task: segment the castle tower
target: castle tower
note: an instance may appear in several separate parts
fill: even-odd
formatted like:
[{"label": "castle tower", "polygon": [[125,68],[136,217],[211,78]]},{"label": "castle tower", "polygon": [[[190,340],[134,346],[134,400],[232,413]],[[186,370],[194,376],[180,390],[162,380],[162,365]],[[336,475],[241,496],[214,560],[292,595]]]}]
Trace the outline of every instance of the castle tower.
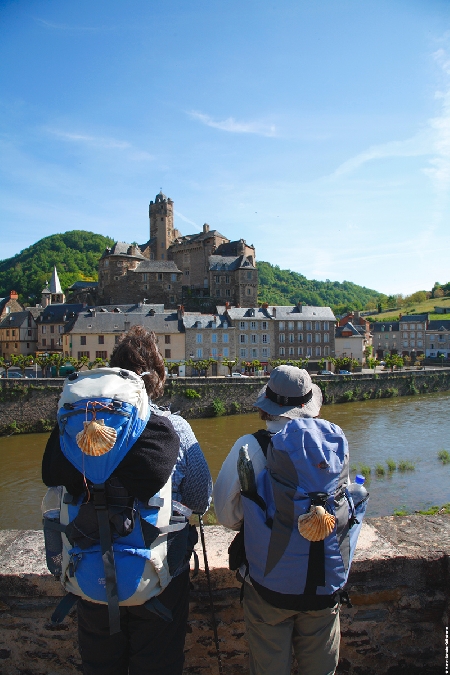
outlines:
[{"label": "castle tower", "polygon": [[155,202],[151,201],[149,206],[150,234],[152,257],[156,260],[167,260],[167,250],[178,234],[174,229],[173,210],[173,201],[161,192],[156,196]]}]

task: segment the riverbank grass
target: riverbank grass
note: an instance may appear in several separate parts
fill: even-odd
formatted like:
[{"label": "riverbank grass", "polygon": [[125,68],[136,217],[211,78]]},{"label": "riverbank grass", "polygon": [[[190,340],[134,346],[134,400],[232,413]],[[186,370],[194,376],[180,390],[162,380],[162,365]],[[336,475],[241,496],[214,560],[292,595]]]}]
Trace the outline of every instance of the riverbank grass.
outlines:
[{"label": "riverbank grass", "polygon": [[444,465],[450,463],[450,454],[447,450],[443,449],[441,449],[438,453],[438,458]]}]

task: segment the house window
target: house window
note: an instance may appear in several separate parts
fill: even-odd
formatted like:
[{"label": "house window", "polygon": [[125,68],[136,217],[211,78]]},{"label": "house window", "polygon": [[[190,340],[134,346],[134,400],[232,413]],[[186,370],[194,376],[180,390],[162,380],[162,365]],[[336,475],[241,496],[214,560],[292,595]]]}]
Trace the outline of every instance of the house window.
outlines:
[{"label": "house window", "polygon": [[321,337],[320,333],[315,333],[315,341],[316,343],[320,343],[321,341]]},{"label": "house window", "polygon": [[300,357],[303,353],[303,347],[298,347],[297,352],[299,356],[300,354]]},{"label": "house window", "polygon": [[215,275],[214,279],[216,284],[219,284],[220,282],[220,276],[216,275]]},{"label": "house window", "polygon": [[329,347],[327,346],[325,347],[324,348],[324,356],[328,356],[329,354]]},{"label": "house window", "polygon": [[46,326],[42,326],[41,330],[42,334],[45,334],[46,332]]},{"label": "house window", "polygon": [[7,328],[6,332],[6,336],[9,337],[10,333],[10,332]]},{"label": "house window", "polygon": [[224,347],[223,350],[223,355],[224,357],[228,357],[229,355],[229,351],[228,347]]},{"label": "house window", "polygon": [[227,333],[223,334],[222,335],[222,342],[224,343],[228,343],[229,341],[229,337]]},{"label": "house window", "polygon": [[247,280],[251,280],[252,278],[252,273],[251,271],[247,271]]},{"label": "house window", "polygon": [[306,355],[310,357],[312,356],[312,349],[311,347],[307,347]]},{"label": "house window", "polygon": [[114,341],[115,345],[119,344],[120,338],[119,334],[114,336]]},{"label": "house window", "polygon": [[323,340],[326,343],[330,342],[329,341],[329,333],[324,333]]},{"label": "house window", "polygon": [[284,347],[280,347],[279,350],[279,354],[280,356],[284,356],[285,354],[285,349]]},{"label": "house window", "polygon": [[268,351],[267,347],[263,347],[262,350],[262,357],[266,357],[266,359],[268,355]]},{"label": "house window", "polygon": [[148,275],[149,274],[145,273],[141,276],[143,276],[143,281],[146,282],[148,281]]},{"label": "house window", "polygon": [[30,330],[27,331],[28,336],[31,336],[32,335],[32,331]]},{"label": "house window", "polygon": [[185,270],[184,274],[186,275],[184,276],[188,276],[190,275],[190,271],[189,270]]},{"label": "house window", "polygon": [[144,290],[148,290],[148,284],[144,284],[143,287]]},{"label": "house window", "polygon": [[279,330],[282,331],[284,330],[285,326],[285,325],[284,321],[280,321],[279,324]]},{"label": "house window", "polygon": [[294,330],[294,323],[293,321],[289,321],[288,324],[288,330]]},{"label": "house window", "polygon": [[45,337],[43,340],[42,338],[42,345],[45,347],[47,345]]},{"label": "house window", "polygon": [[297,324],[297,329],[299,330],[303,330],[303,321],[298,321]]},{"label": "house window", "polygon": [[266,334],[262,334],[262,343],[267,343],[268,341],[268,335]]},{"label": "house window", "polygon": [[163,279],[163,273],[158,273],[157,275],[157,279],[158,281],[162,281]]},{"label": "house window", "polygon": [[170,335],[166,335],[164,336],[165,344],[171,344],[171,337]]},{"label": "house window", "polygon": [[77,358],[79,359],[85,356],[86,357],[89,359],[90,357],[90,352],[88,351],[78,351],[78,355]]},{"label": "house window", "polygon": [[245,330],[246,328],[246,323],[243,321],[241,321],[240,324],[240,328],[241,330]]},{"label": "house window", "polygon": [[294,335],[295,334],[291,333],[289,335],[289,342],[292,343],[294,342]]},{"label": "house window", "polygon": [[216,292],[216,297],[220,297],[221,295],[221,293],[220,289],[217,289]]},{"label": "house window", "polygon": [[320,322],[316,321],[315,324],[315,330],[320,330]]},{"label": "house window", "polygon": [[165,349],[165,358],[171,358],[171,349]]},{"label": "house window", "polygon": [[294,347],[289,347],[289,356],[294,356]]},{"label": "house window", "polygon": [[225,293],[226,297],[231,297],[231,290],[229,289],[225,289]]},{"label": "house window", "polygon": [[307,343],[311,343],[312,341],[312,335],[313,334],[309,333],[307,335]]},{"label": "house window", "polygon": [[[55,329],[54,331],[55,327],[56,326],[52,325],[50,327],[50,333],[54,333],[55,331]],[[14,335],[14,330],[13,333]]]},{"label": "house window", "polygon": [[96,358],[100,358],[104,360],[108,359],[107,358],[107,351],[96,351]]},{"label": "house window", "polygon": [[168,284],[167,287],[168,290],[171,290],[171,284]]},{"label": "house window", "polygon": [[325,321],[323,327],[324,330],[329,330],[329,322],[327,321]]},{"label": "house window", "polygon": [[251,353],[252,358],[257,358],[258,356],[258,350],[256,348],[252,348]]},{"label": "house window", "polygon": [[171,280],[172,282],[176,282],[177,281],[177,277],[176,273],[171,273]]},{"label": "house window", "polygon": [[86,345],[86,336],[80,336],[80,345]]},{"label": "house window", "polygon": [[257,344],[257,336],[256,334],[252,334],[251,337],[251,343],[255,344],[256,342]]},{"label": "house window", "polygon": [[98,344],[104,344],[104,335],[99,335],[98,338]]},{"label": "house window", "polygon": [[248,351],[244,348],[241,348],[240,351],[240,357],[242,358],[246,358],[247,352]]},{"label": "house window", "polygon": [[218,337],[216,333],[213,333],[211,336],[211,342],[213,343],[217,343],[218,341]]},{"label": "house window", "polygon": [[312,324],[309,320],[307,323],[306,321],[306,328],[307,330],[311,330],[312,328]]},{"label": "house window", "polygon": [[216,348],[212,348],[211,353],[212,353],[212,357],[217,358],[218,354],[218,349]]},{"label": "house window", "polygon": [[247,336],[244,334],[240,334],[240,342],[241,344],[245,344],[247,341]]},{"label": "house window", "polygon": [[[13,328],[12,332],[12,336],[15,337],[15,331]],[[53,326],[52,327],[53,329]]]},{"label": "house window", "polygon": [[202,348],[197,348],[196,352],[197,358],[202,358],[203,352]]},{"label": "house window", "polygon": [[256,330],[257,328],[256,322],[255,321],[251,321],[250,323],[250,327],[252,330]]},{"label": "house window", "polygon": [[321,347],[319,346],[315,348],[315,350],[316,356],[320,356],[321,354]]},{"label": "house window", "polygon": [[60,334],[62,334],[64,331],[64,326],[62,325],[61,324],[58,328]]},{"label": "house window", "polygon": [[302,342],[303,340],[303,335],[304,334],[301,333],[297,334],[297,340],[298,342]]},{"label": "house window", "polygon": [[225,277],[225,283],[229,284],[230,282],[230,277],[231,276],[227,275]]},{"label": "house window", "polygon": [[280,333],[279,336],[279,341],[280,343],[284,343],[285,341],[285,335],[284,333]]},{"label": "house window", "polygon": [[202,334],[196,334],[196,342],[198,343],[202,343],[203,338]]},{"label": "house window", "polygon": [[173,304],[175,301],[175,296],[173,295],[171,295],[169,301],[170,299],[170,303]]}]

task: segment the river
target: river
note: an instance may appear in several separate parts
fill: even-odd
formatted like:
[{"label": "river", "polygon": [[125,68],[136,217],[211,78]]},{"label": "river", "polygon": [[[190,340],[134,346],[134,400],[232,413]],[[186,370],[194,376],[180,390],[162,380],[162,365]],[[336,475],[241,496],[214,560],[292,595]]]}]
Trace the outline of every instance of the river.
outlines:
[{"label": "river", "polygon": [[[323,406],[322,416],[342,427],[349,441],[352,477],[361,463],[373,469],[368,486],[370,497],[367,516],[391,515],[395,509],[404,508],[410,512],[437,504],[450,503],[450,464],[444,465],[437,458],[440,449],[450,450],[450,392],[420,396],[373,400],[353,403]],[[40,478],[40,463],[48,434],[33,434],[0,438],[0,459],[2,470],[0,478],[0,529],[37,529],[41,528],[40,503],[45,490]],[[192,420],[191,424],[206,455],[214,479],[227,453],[234,442],[241,434],[254,432],[263,425],[256,414]],[[414,464],[415,470],[402,472],[397,470],[379,477],[375,473],[376,464],[382,464],[387,471],[387,459],[398,463],[405,460]]]}]

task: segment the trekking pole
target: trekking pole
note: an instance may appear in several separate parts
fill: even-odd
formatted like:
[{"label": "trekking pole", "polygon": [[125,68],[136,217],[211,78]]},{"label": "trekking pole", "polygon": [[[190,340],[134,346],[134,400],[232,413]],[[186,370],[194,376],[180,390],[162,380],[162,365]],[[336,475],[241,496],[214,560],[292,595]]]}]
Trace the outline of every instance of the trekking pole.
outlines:
[{"label": "trekking pole", "polygon": [[212,592],[209,568],[206,550],[203,521],[201,516],[199,513],[199,523],[201,539],[205,568],[210,604],[215,644],[216,648],[219,671],[219,675],[223,675],[223,668],[219,646],[219,642],[216,621]]}]

